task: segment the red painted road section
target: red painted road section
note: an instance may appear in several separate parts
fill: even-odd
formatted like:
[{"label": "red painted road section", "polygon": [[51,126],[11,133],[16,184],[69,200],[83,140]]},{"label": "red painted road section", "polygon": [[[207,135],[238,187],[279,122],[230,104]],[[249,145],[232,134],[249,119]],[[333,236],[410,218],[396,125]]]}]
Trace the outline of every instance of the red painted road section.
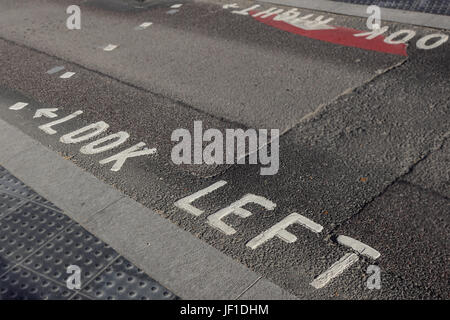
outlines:
[{"label": "red painted road section", "polygon": [[336,29],[320,30],[306,30],[292,25],[283,21],[274,21],[273,19],[277,14],[265,18],[257,17],[252,16],[259,11],[254,11],[249,13],[253,18],[263,23],[281,30],[319,40],[325,41],[336,44],[341,45],[360,48],[363,49],[398,55],[407,56],[406,44],[389,44],[384,42],[384,37],[381,35],[371,40],[369,40],[364,37],[356,37],[353,35],[366,32],[368,32],[359,30],[336,26],[332,26]]}]

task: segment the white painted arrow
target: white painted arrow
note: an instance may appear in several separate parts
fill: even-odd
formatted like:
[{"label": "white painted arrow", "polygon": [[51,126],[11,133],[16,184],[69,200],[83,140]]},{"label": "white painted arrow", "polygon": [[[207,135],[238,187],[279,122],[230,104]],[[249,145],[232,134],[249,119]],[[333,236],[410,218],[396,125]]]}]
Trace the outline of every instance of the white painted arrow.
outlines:
[{"label": "white painted arrow", "polygon": [[238,3],[233,3],[231,4],[227,4],[223,5],[223,9],[234,8],[238,8],[240,7],[236,4]]},{"label": "white painted arrow", "polygon": [[53,118],[57,117],[57,114],[53,113],[59,109],[57,108],[44,108],[42,109],[38,109],[33,117],[34,118],[39,118],[43,116],[47,117],[48,118]]}]

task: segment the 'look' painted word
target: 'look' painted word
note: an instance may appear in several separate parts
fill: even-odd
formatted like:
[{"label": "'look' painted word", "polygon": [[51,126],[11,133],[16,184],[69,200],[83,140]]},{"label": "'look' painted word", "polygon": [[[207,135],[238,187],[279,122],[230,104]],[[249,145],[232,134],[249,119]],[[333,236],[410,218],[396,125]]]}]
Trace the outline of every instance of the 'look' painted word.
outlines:
[{"label": "'look' painted word", "polygon": [[[82,146],[79,153],[90,155],[99,154],[113,149],[125,143],[131,135],[124,131],[119,132],[107,135]],[[109,170],[117,172],[122,168],[127,159],[140,156],[156,154],[157,148],[148,149],[143,141],[136,144],[111,156],[99,161],[100,164],[114,163]],[[103,121],[99,121],[88,125],[81,128],[65,134],[60,137],[59,142],[66,144],[75,144],[85,142],[106,132],[110,125]],[[81,109],[66,116],[41,125],[38,128],[49,135],[53,135],[58,132],[54,127],[67,122],[77,117],[83,113]],[[55,118],[59,116],[55,113],[59,108],[44,108],[36,110],[33,118]],[[22,102],[18,102],[8,108],[11,110],[21,110],[29,104]]]}]

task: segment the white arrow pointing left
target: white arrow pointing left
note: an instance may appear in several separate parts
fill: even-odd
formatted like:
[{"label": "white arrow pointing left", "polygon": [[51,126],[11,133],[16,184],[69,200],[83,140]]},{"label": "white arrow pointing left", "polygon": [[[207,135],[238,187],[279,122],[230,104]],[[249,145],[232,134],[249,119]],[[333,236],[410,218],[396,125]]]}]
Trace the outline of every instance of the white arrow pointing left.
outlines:
[{"label": "white arrow pointing left", "polygon": [[44,108],[42,109],[38,109],[33,117],[34,118],[39,118],[43,116],[47,117],[48,118],[53,118],[57,117],[57,114],[53,113],[59,109],[57,108]]}]

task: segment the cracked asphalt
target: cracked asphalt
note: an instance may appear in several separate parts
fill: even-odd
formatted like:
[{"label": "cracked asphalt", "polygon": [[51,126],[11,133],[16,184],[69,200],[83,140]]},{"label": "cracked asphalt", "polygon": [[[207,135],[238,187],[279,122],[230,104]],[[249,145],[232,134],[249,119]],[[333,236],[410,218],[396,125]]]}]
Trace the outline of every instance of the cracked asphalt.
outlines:
[{"label": "cracked asphalt", "polygon": [[[176,14],[166,14],[173,1],[150,1],[141,9],[106,1],[3,0],[0,8],[0,117],[35,139],[197,237],[298,297],[305,299],[448,299],[450,183],[450,63],[449,43],[432,50],[420,50],[411,42],[407,49],[408,57],[338,45],[282,31],[245,16],[232,14],[216,1],[186,1]],[[202,120],[204,128],[274,128],[280,130],[280,170],[275,176],[261,176],[259,165],[173,165],[170,156],[174,144],[170,139],[172,132],[179,128],[193,129],[194,120]],[[157,156],[129,158],[120,171],[114,172],[98,161],[117,152],[110,151],[97,155],[81,154],[79,144],[62,144],[61,135],[98,121],[106,121],[111,132],[124,131],[130,133],[127,148],[141,141],[158,150]],[[375,261],[363,256],[350,268],[323,288],[315,289],[310,282],[351,250],[335,241],[338,235],[346,235],[365,243],[381,253],[381,257]],[[298,238],[293,244],[274,239],[251,251],[246,243],[294,211],[323,226],[323,232],[313,234],[300,225],[291,225],[288,230]],[[224,220],[238,232],[228,236],[207,224],[207,216],[250,193],[264,197],[277,204],[273,211],[254,204],[245,207],[254,214],[244,219],[233,214]],[[33,119],[38,108],[59,108],[58,116],[84,110],[82,115],[57,127],[58,134],[49,135],[37,128],[49,119]],[[211,185],[222,179],[228,184],[192,203],[206,213],[196,217],[174,206],[176,201]],[[77,3],[82,9],[82,30],[67,31],[65,7]],[[374,264],[382,269],[381,290],[369,290],[366,285],[368,266]],[[326,14],[335,18],[335,24],[364,31],[365,19]],[[412,29],[418,37],[438,31],[388,22],[391,30]],[[76,74],[69,79],[47,74],[47,70],[60,65]],[[30,106],[16,113],[7,108],[18,101],[30,102]],[[154,24],[140,32],[133,29],[146,20]],[[101,49],[108,43],[120,45],[110,53]],[[236,1],[243,9],[254,3],[249,1]]]}]

